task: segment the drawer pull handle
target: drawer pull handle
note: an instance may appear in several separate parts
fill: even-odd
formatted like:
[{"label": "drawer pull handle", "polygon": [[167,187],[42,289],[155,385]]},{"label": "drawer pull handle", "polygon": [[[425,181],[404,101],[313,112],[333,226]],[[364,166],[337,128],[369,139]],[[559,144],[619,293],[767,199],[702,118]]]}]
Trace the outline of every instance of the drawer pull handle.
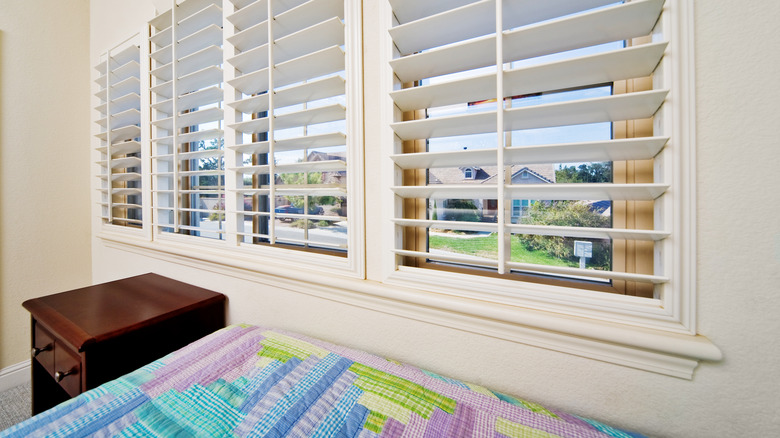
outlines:
[{"label": "drawer pull handle", "polygon": [[31,354],[33,358],[45,351],[49,351],[52,350],[52,344],[50,343],[41,348],[35,347],[33,347],[31,353]]},{"label": "drawer pull handle", "polygon": [[61,382],[66,376],[71,375],[76,373],[78,371],[74,368],[64,372],[60,371],[55,372],[55,379],[57,382]]}]

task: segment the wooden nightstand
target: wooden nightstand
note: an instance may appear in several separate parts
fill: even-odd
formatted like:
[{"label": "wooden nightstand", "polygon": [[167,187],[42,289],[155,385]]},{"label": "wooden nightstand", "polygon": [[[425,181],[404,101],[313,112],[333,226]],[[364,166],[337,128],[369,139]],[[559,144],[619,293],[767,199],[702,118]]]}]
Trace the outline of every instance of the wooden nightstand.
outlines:
[{"label": "wooden nightstand", "polygon": [[37,414],[83,392],[134,370],[225,326],[225,295],[153,274],[152,273],[24,301],[23,306],[32,314],[32,413]]}]

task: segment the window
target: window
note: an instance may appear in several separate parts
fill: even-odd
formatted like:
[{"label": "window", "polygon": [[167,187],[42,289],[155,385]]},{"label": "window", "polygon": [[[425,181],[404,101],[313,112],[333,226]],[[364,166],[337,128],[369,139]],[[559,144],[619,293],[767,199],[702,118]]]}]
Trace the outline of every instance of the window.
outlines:
[{"label": "window", "polygon": [[[600,303],[599,292],[633,295],[670,306],[664,311],[674,312],[673,261],[680,254],[670,238],[674,222],[684,214],[673,193],[681,193],[676,168],[682,159],[680,144],[670,147],[675,136],[672,105],[668,99],[675,67],[665,55],[672,34],[663,0],[558,2],[496,1],[418,2],[391,0],[394,21],[390,32],[395,52],[390,64],[395,80],[391,97],[395,107],[393,160],[399,170],[392,190],[398,200],[394,220],[400,237],[395,240],[396,269],[404,274],[423,267],[427,272],[444,271],[489,279],[484,289],[505,291],[507,296],[517,296],[520,283],[545,285],[550,296],[577,291],[591,303]],[[466,164],[478,166],[491,176],[478,184],[429,177]],[[574,241],[590,241],[594,251],[583,269],[574,253]],[[431,206],[448,204],[457,195],[461,214],[431,215]],[[481,207],[496,203],[496,213]],[[431,275],[432,283],[448,277]],[[409,206],[428,205],[428,210]]]},{"label": "window", "polygon": [[228,17],[236,32],[229,39],[237,53],[226,61],[236,71],[227,93],[236,95],[228,103],[235,121],[228,126],[235,131],[235,139],[228,148],[231,162],[230,170],[236,172],[236,192],[239,196],[234,213],[240,241],[247,244],[276,244],[328,250],[337,255],[348,249],[347,162],[348,158],[344,0],[289,1],[259,1],[246,5],[236,2],[240,9]]},{"label": "window", "polygon": [[96,66],[99,76],[95,81],[99,87],[98,97],[101,104],[96,109],[100,115],[97,122],[100,127],[98,152],[100,156],[99,165],[101,219],[106,224],[139,228],[143,225],[142,176],[141,141],[140,54],[139,35],[135,36],[110,50],[103,56],[104,60]]},{"label": "window", "polygon": [[222,83],[222,15],[221,2],[189,0],[175,7],[151,21],[151,84],[153,184],[153,203],[156,233],[167,234],[173,233],[218,239],[224,239],[224,187]]},{"label": "window", "polygon": [[[171,8],[149,22],[145,45],[133,44],[134,51],[110,53],[111,61],[99,67],[102,85],[111,77],[112,88],[99,94],[104,103],[98,108],[103,114],[115,114],[112,129],[101,133],[101,154],[115,158],[103,161],[103,183],[104,221],[148,227],[152,242],[173,245],[198,245],[255,256],[253,263],[261,263],[263,255],[343,273],[360,271],[361,255],[350,246],[362,232],[362,218],[354,214],[362,207],[350,201],[362,192],[362,151],[358,148],[362,135],[362,106],[360,42],[360,1],[350,0],[170,0]],[[150,215],[140,216],[140,196],[148,189]],[[121,108],[113,100],[129,93],[135,98],[131,106]],[[143,67],[149,80],[142,81],[139,60],[148,55],[149,63]],[[126,78],[129,70],[135,71],[131,85],[113,83]],[[148,151],[149,167],[141,169],[142,151]],[[183,252],[197,256],[201,252],[192,246]],[[141,96],[149,96],[148,104],[141,105]],[[148,187],[138,185],[148,177]],[[108,124],[105,116],[97,123]]]}]

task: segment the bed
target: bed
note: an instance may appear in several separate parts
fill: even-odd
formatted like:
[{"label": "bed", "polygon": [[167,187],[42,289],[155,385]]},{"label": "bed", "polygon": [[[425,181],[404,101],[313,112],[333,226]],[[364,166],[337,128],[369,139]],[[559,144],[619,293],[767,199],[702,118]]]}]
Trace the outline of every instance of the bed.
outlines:
[{"label": "bed", "polygon": [[0,433],[1,437],[58,436],[192,436],[215,437],[231,436],[370,437],[637,437],[641,436],[588,419],[551,409],[391,360],[284,331],[243,324],[226,327],[131,373],[93,389]]}]

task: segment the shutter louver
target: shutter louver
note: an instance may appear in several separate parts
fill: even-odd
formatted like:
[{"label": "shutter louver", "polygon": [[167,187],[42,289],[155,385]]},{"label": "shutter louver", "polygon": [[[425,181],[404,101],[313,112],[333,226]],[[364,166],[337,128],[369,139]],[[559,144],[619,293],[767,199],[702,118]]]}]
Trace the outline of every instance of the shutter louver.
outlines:
[{"label": "shutter louver", "polygon": [[231,46],[226,58],[230,71],[227,76],[228,95],[235,97],[226,101],[229,112],[225,121],[237,140],[228,144],[229,161],[236,164],[227,171],[234,172],[236,186],[228,189],[237,194],[236,211],[228,211],[236,219],[238,240],[245,243],[280,243],[340,250],[347,249],[346,233],[335,239],[333,229],[346,230],[346,174],[347,138],[345,134],[347,117],[346,96],[344,0],[230,0],[234,10],[225,17],[232,26],[225,39]]},{"label": "shutter louver", "polygon": [[222,2],[218,0],[187,0],[178,4],[172,1],[172,9],[150,21],[151,67],[150,75],[152,144],[154,213],[154,224],[157,232],[178,233],[211,238],[222,239],[224,232],[224,180],[223,99]]},{"label": "shutter louver", "polygon": [[[650,230],[614,224],[615,201],[658,204],[671,188],[670,180],[658,171],[650,182],[615,182],[610,172],[608,181],[561,182],[555,179],[568,163],[578,166],[633,160],[652,160],[665,150],[668,140],[656,123],[653,134],[631,138],[614,138],[613,123],[651,120],[665,104],[668,92],[658,80],[655,88],[621,94],[612,90],[616,81],[650,81],[664,57],[667,42],[658,27],[665,0],[603,1],[460,0],[448,1],[390,0],[395,24],[389,32],[397,52],[389,64],[395,76],[395,89],[389,94],[397,109],[392,129],[396,136],[396,153],[390,157],[401,171],[392,190],[400,200],[394,223],[402,230],[423,230],[427,240],[422,244],[399,238],[395,249],[399,262],[405,258],[488,268],[505,275],[513,272],[597,281],[621,280],[658,285],[670,281],[658,268],[648,272],[622,272],[612,266],[610,254],[604,264],[587,266],[561,260],[547,262],[527,259],[520,252],[524,236],[532,243],[554,238],[568,246],[576,239],[591,242],[594,252],[610,248],[614,241],[661,243],[671,235],[658,213]],[[569,208],[599,217],[598,224],[554,222],[553,215]],[[459,232],[463,242],[476,233],[483,240],[495,239],[491,250],[469,250],[455,244]],[[402,209],[411,204],[423,206],[423,215]]]},{"label": "shutter louver", "polygon": [[96,122],[100,127],[100,132],[96,135],[100,140],[100,145],[97,149],[100,155],[99,165],[101,218],[103,223],[123,226],[142,227],[142,169],[140,131],[141,116],[140,79],[141,73],[139,36],[137,35],[105,53],[105,60],[95,67],[100,75],[95,81],[101,89],[95,94],[100,100],[100,104],[95,108],[100,115]]}]

